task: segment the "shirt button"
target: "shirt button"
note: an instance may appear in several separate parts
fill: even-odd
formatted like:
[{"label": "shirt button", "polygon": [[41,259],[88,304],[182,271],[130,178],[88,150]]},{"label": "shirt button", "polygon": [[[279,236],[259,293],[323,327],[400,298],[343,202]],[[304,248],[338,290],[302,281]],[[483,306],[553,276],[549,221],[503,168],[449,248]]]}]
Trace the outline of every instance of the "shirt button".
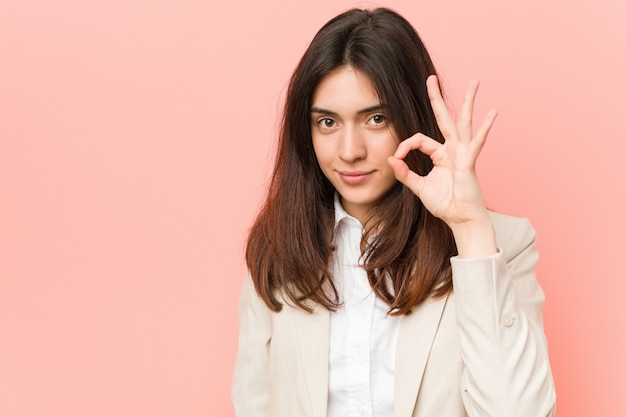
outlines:
[{"label": "shirt button", "polygon": [[502,317],[501,322],[503,326],[508,327],[512,326],[514,322],[514,315],[510,314],[504,314]]}]

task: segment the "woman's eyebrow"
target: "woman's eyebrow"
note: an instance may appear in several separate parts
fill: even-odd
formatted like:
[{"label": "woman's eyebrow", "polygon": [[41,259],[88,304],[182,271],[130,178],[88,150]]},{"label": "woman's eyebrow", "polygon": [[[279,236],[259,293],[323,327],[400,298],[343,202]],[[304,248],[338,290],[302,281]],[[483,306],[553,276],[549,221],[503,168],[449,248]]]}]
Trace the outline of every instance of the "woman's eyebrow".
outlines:
[{"label": "woman's eyebrow", "polygon": [[[387,108],[388,106],[384,104],[377,104],[357,111],[357,114],[361,114],[373,112],[383,110]],[[337,113],[329,110],[317,107],[312,107],[311,109],[311,113],[317,113],[327,115],[336,115]]]},{"label": "woman's eyebrow", "polygon": [[371,106],[363,109],[357,112],[359,114],[369,113],[378,111],[383,110],[387,108],[387,105],[383,104],[376,104],[378,105]]},{"label": "woman's eyebrow", "polygon": [[312,107],[311,109],[311,113],[317,113],[327,115],[336,115],[336,113],[322,108],[316,107]]}]

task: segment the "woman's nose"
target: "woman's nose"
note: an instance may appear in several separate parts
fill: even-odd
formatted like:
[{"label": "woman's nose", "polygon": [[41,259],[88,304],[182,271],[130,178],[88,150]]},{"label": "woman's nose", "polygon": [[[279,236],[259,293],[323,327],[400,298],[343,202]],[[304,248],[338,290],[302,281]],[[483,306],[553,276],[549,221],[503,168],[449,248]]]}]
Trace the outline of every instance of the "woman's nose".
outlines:
[{"label": "woman's nose", "polygon": [[350,162],[365,158],[367,154],[364,139],[358,128],[352,127],[346,127],[342,133],[340,140],[338,152],[339,154],[339,158],[345,161]]}]

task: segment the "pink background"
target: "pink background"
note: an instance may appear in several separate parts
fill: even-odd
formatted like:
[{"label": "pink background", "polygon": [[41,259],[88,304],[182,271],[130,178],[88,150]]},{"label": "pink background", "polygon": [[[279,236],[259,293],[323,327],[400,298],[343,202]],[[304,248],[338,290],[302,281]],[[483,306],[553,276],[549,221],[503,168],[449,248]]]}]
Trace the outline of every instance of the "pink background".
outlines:
[{"label": "pink background", "polygon": [[[2,0],[0,4],[0,415],[4,417],[57,416],[231,416],[230,381],[236,346],[236,301],[245,270],[243,255],[244,238],[259,204],[271,163],[276,119],[288,77],[311,37],[326,20],[350,6],[375,4],[332,0],[211,1],[181,0],[84,1]],[[495,106],[501,113],[478,167],[490,206],[496,210],[529,217],[538,231],[541,260],[538,275],[547,295],[545,321],[561,416],[626,416],[626,270],[624,266],[626,226],[625,182],[626,4],[622,0],[432,1],[399,0],[386,2],[413,22],[432,52],[453,101],[458,102],[469,77],[482,79],[479,112]]]}]

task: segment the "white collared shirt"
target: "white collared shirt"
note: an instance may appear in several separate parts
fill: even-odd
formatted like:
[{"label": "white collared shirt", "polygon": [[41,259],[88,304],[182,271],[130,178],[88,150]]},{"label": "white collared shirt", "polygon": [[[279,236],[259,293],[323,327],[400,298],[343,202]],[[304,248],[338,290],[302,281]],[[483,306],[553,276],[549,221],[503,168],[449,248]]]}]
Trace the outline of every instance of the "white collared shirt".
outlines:
[{"label": "white collared shirt", "polygon": [[333,278],[343,304],[337,311],[330,313],[329,395],[327,417],[393,417],[394,380],[396,348],[400,317],[387,315],[389,306],[374,294],[369,283],[366,272],[360,265],[360,243],[363,232],[362,224],[344,210],[336,196],[335,201],[335,244],[337,248],[333,262]]}]

